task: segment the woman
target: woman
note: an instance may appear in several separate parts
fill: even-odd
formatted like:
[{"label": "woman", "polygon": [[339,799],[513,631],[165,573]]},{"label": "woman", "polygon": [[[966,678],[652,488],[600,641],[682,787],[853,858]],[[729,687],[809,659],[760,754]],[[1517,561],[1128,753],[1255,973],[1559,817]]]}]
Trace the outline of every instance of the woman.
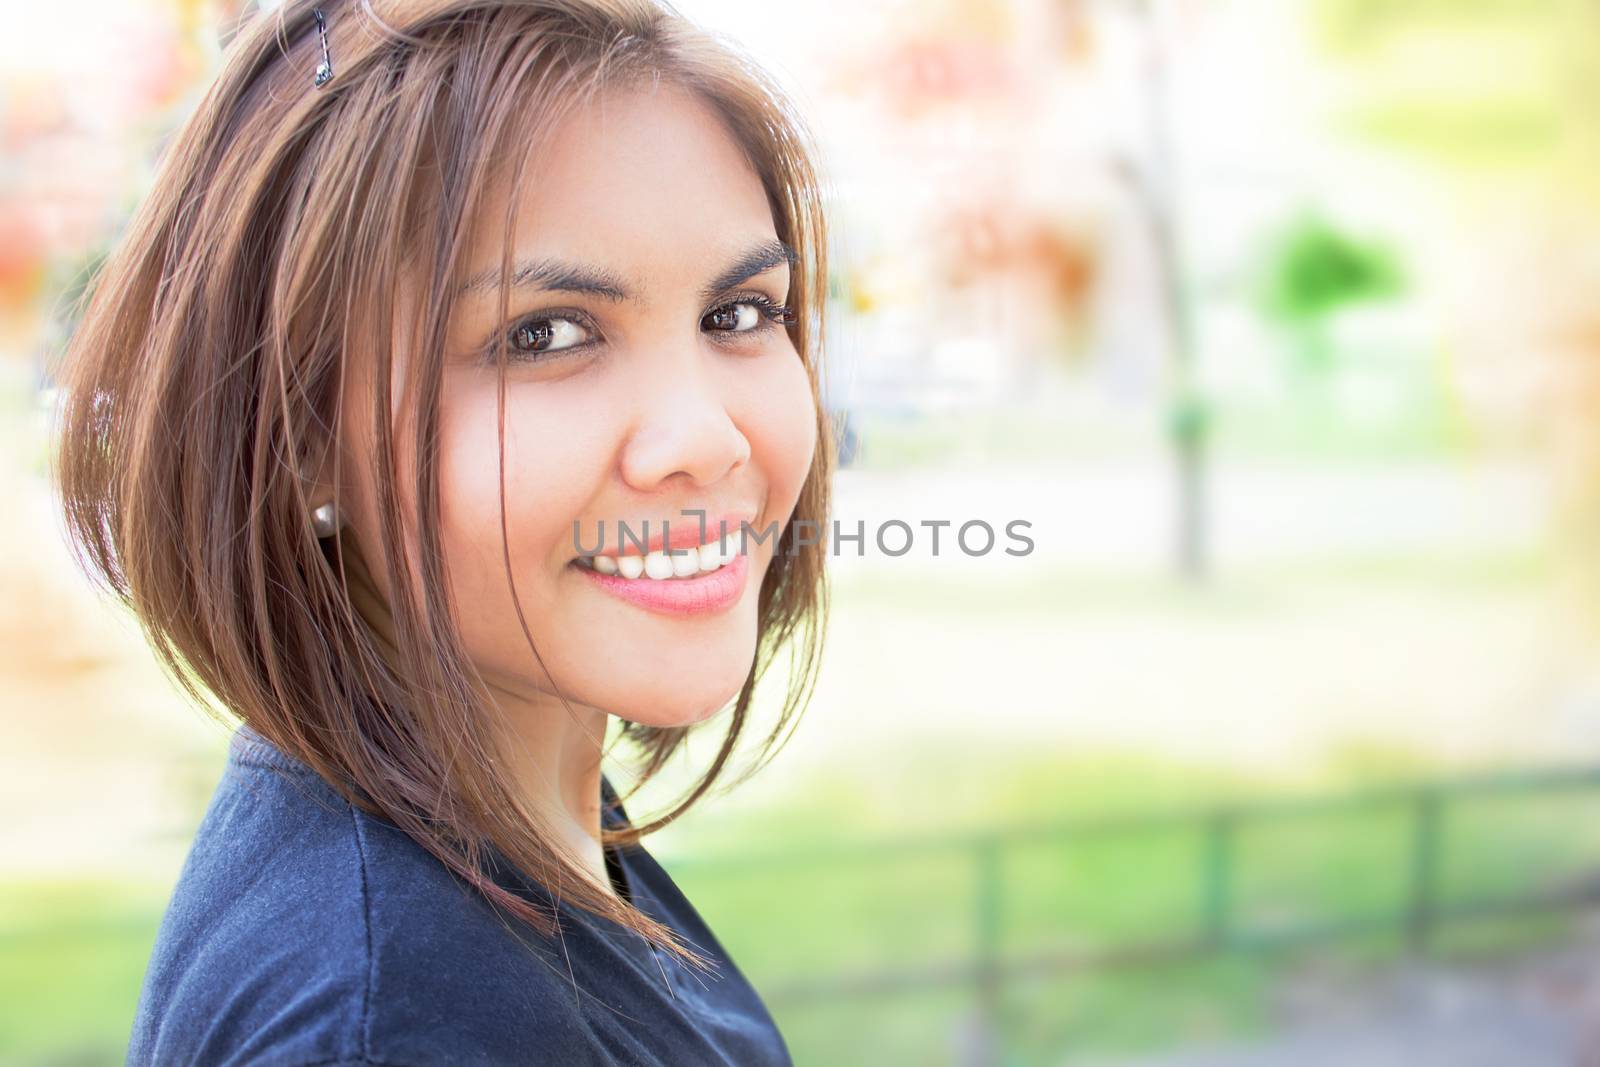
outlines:
[{"label": "woman", "polygon": [[[330,0],[291,4],[240,28],[216,84],[167,150],[154,187],[98,279],[67,361],[56,470],[74,543],[88,568],[136,611],[152,644],[191,696],[219,704],[242,723],[158,934],[127,1055],[134,1064],[782,1064],[790,1057],[762,1001],[639,839],[682,814],[725,773],[764,668],[785,648],[795,657],[780,717],[753,765],[765,763],[812,689],[827,597],[821,544],[833,443],[817,399],[826,231],[808,137],[769,82],[719,43],[648,0]],[[700,723],[722,736],[705,776],[663,816],[634,825],[600,766],[613,717],[647,781]]]}]

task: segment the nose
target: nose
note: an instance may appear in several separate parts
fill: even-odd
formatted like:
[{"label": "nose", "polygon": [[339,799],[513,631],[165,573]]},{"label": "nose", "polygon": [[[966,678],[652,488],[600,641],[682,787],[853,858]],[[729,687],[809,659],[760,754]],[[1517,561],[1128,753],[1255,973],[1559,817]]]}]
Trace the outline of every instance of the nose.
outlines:
[{"label": "nose", "polygon": [[681,474],[698,486],[712,485],[749,461],[752,446],[730,412],[729,399],[732,394],[719,379],[710,363],[716,359],[692,343],[682,346],[676,357],[662,355],[637,362],[651,364],[649,371],[641,367],[630,378],[635,389],[637,415],[621,459],[623,480],[640,492],[658,491],[667,481]]}]

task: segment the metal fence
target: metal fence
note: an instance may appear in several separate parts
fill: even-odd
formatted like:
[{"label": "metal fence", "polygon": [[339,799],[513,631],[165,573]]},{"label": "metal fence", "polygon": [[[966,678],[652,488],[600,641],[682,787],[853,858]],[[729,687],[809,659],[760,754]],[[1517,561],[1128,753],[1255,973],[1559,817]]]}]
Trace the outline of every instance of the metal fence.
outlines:
[{"label": "metal fence", "polygon": [[[913,855],[966,853],[976,886],[972,954],[942,963],[787,981],[762,987],[771,1004],[843,999],[964,985],[973,990],[975,1031],[980,1051],[971,1058],[974,1063],[996,1062],[1001,1000],[1006,985],[1032,978],[1185,962],[1216,954],[1315,945],[1370,934],[1395,933],[1414,952],[1425,952],[1441,925],[1478,919],[1559,910],[1600,903],[1600,879],[1579,879],[1533,891],[1453,901],[1441,895],[1441,873],[1450,845],[1450,810],[1463,802],[1600,790],[1600,768],[1564,768],[1501,774],[1367,790],[1335,796],[1220,805],[1185,812],[1071,820],[973,833],[847,844],[726,860],[688,860],[687,866],[734,864],[746,869],[864,863],[889,867]],[[1197,925],[1184,936],[1087,950],[1037,952],[1023,957],[1004,953],[1001,939],[1006,908],[1003,860],[1013,847],[1140,835],[1157,830],[1197,835]],[[1404,899],[1398,908],[1372,914],[1264,929],[1239,912],[1237,842],[1252,828],[1383,809],[1405,813],[1408,827]]]}]

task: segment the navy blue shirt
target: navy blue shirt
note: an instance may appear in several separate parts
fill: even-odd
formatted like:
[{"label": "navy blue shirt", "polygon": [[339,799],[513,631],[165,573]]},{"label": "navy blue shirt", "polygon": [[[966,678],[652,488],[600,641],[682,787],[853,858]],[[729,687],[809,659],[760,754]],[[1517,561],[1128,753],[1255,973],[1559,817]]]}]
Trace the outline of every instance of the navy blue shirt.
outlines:
[{"label": "navy blue shirt", "polygon": [[[126,1062],[132,1065],[273,1065],[279,1067],[486,1065],[631,1065],[791,1067],[790,1053],[763,1002],[667,874],[641,846],[606,850],[612,882],[619,893],[716,962],[715,971],[694,969],[612,921],[562,907],[563,941],[504,915],[401,830],[345,801],[312,769],[244,726],[232,738],[229,757],[163,918],[141,991]],[[608,780],[602,778],[603,818],[607,826],[628,825]],[[548,906],[550,896],[506,865],[503,883]]]}]

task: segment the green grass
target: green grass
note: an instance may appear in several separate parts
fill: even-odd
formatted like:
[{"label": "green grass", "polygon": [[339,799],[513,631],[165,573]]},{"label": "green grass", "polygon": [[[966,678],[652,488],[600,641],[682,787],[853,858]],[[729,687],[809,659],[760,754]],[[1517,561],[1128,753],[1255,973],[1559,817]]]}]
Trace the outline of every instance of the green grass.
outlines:
[{"label": "green grass", "polygon": [[[935,843],[834,861],[800,852],[788,864],[762,865],[747,851],[731,856],[667,856],[662,860],[758,989],[776,990],[785,982],[970,959],[979,939],[979,878],[970,850]],[[119,1063],[165,892],[161,889],[90,883],[46,883],[0,889],[0,1063],[61,1064]],[[1165,824],[1136,832],[1042,838],[1019,842],[1002,852],[1002,902],[995,934],[1004,959],[1180,940],[1203,924],[1203,840],[1193,828]],[[1001,1001],[1008,1064],[1057,1064],[1069,1053],[1149,1050],[1192,1040],[1244,1036],[1265,1025],[1269,992],[1299,957],[1282,952],[1246,952],[1144,969],[1037,977],[1008,986]],[[1246,823],[1235,842],[1235,929],[1246,934],[1355,918],[1403,914],[1409,884],[1411,827],[1401,807],[1376,807]],[[1462,801],[1444,820],[1447,845],[1440,868],[1440,899],[1461,902],[1569,884],[1600,865],[1600,795],[1570,792]],[[799,1064],[955,1063],[956,1031],[975,1003],[972,989],[956,986],[820,1001],[772,1002]],[[1085,761],[1080,774],[1051,762],[1019,769],[989,815],[996,823],[1035,820],[1042,811],[1112,812],[1188,806],[1219,787],[1217,776],[1132,761]],[[1441,928],[1440,950],[1492,958],[1562,937],[1568,926],[1559,915]],[[1399,923],[1341,947],[1316,950],[1318,960],[1343,952],[1369,966],[1394,960],[1403,949]],[[839,795],[794,816],[796,825],[848,826]],[[1249,782],[1228,791],[1249,794]]]},{"label": "green grass", "polygon": [[[1411,885],[1412,823],[1402,805],[1375,806],[1245,823],[1234,845],[1232,930],[1243,939],[1238,953],[1143,969],[1054,976],[1020,981],[1006,991],[1003,1007],[1010,1064],[1058,1063],[1069,1053],[1151,1050],[1200,1039],[1246,1036],[1263,1026],[1274,984],[1303,960],[1343,959],[1349,966],[1382,967],[1406,953],[1405,920]],[[954,845],[907,858],[855,859],[832,870],[800,861],[769,868],[747,853],[748,866],[668,859],[665,863],[758,988],[778,989],[788,980],[880,969],[904,970],[970,957],[979,934],[978,879],[972,853]],[[1165,825],[1127,834],[1069,836],[1018,844],[1003,852],[1004,898],[997,924],[1003,958],[1181,942],[1204,928],[1203,838],[1192,828]],[[1599,797],[1571,791],[1539,801],[1515,798],[1468,800],[1444,822],[1448,842],[1438,879],[1440,900],[1447,905],[1548,888],[1600,865]],[[975,1000],[969,987],[964,1000],[945,989],[846,999],[842,1004],[776,1001],[773,1011],[806,1063],[952,1063],[953,1031]],[[1503,955],[1559,940],[1570,927],[1560,914],[1442,926],[1434,945],[1442,954]],[[1379,924],[1331,945],[1271,947],[1273,935],[1349,922]],[[1146,777],[1152,795],[1185,791]],[[818,813],[822,825],[841,825],[845,815]],[[1124,788],[1142,784],[1124,768]]]},{"label": "green grass", "polygon": [[120,1063],[147,957],[154,942],[165,889],[100,882],[44,882],[0,888],[0,1059],[0,1063],[61,1067]]}]

